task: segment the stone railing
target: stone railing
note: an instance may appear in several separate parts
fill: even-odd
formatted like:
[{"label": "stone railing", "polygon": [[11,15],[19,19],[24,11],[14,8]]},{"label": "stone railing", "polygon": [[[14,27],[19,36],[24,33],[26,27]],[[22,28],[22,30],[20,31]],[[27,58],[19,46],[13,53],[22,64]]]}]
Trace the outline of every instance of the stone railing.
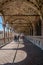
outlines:
[{"label": "stone railing", "polygon": [[41,36],[27,36],[27,40],[28,40],[39,47],[43,50],[43,37]]}]

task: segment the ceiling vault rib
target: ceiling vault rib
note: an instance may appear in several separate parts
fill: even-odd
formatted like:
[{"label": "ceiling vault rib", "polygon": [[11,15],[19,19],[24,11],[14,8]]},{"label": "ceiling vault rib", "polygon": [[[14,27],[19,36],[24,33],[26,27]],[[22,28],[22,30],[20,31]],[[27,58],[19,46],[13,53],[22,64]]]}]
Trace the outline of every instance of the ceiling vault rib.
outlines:
[{"label": "ceiling vault rib", "polygon": [[[40,15],[3,15],[6,16],[42,16]],[[4,16],[2,15],[0,15],[0,16]]]},{"label": "ceiling vault rib", "polygon": [[[31,24],[29,23],[15,23],[12,21],[8,24]],[[30,21],[29,20],[29,22],[30,22]],[[11,23],[12,22],[14,23]]]}]

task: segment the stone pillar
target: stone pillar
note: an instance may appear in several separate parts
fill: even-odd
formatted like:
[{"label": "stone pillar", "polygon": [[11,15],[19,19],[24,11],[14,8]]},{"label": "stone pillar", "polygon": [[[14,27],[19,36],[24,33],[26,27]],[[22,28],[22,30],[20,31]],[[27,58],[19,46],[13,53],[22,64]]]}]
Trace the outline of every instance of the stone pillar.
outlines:
[{"label": "stone pillar", "polygon": [[35,29],[35,25],[33,25],[33,36],[37,35],[36,34]]},{"label": "stone pillar", "polygon": [[5,24],[3,24],[4,34],[4,44],[5,42]]},{"label": "stone pillar", "polygon": [[43,37],[43,35],[43,19],[41,25],[42,23],[41,28],[42,32],[41,30],[42,34]]},{"label": "stone pillar", "polygon": [[9,41],[9,27],[8,29],[8,43]]}]

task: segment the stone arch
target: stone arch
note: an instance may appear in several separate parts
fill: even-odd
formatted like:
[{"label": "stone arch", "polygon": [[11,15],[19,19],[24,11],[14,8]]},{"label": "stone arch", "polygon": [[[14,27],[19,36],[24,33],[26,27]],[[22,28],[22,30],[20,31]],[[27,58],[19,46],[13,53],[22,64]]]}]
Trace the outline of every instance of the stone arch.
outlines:
[{"label": "stone arch", "polygon": [[[29,22],[25,19],[24,18],[18,18],[14,20],[14,23],[13,24],[17,23],[17,25],[16,26],[14,26],[14,28],[17,27],[16,29],[18,30],[19,29],[19,31],[24,33],[25,32],[25,34],[28,34],[28,35],[33,35],[33,26],[32,26],[32,23],[30,23],[30,21]],[[18,22],[16,22],[17,20]],[[25,24],[25,27],[24,24]],[[20,22],[22,22],[20,23]],[[22,23],[22,25],[21,24]],[[28,24],[26,25],[26,24]],[[19,26],[21,26],[19,27]],[[17,26],[18,26],[18,27]],[[22,26],[23,26],[23,27]],[[19,29],[20,28],[20,29]]]},{"label": "stone arch", "polygon": [[[40,11],[37,6],[34,5],[36,4],[29,2],[25,2],[24,2],[26,6],[27,4],[27,7],[29,7],[36,11],[38,14],[39,16],[40,14],[40,18],[42,21],[42,15]],[[19,15],[21,13],[19,12],[17,15]],[[29,5],[29,3],[30,3],[30,4]]]},{"label": "stone arch", "polygon": [[[41,21],[42,19],[42,14],[38,7],[33,3],[31,2],[26,2],[26,4],[37,12],[40,17]],[[30,3],[30,4],[29,5],[29,3]]]},{"label": "stone arch", "polygon": [[0,11],[0,15],[2,18],[2,19],[4,23],[4,18],[2,13]]},{"label": "stone arch", "polygon": [[[23,5],[28,5],[26,6],[33,8],[37,13],[38,11],[38,16],[39,14],[42,21],[42,15],[37,6],[35,6],[35,4],[31,2],[26,2],[28,1],[24,2],[25,4]],[[19,12],[18,14],[20,14]]]}]

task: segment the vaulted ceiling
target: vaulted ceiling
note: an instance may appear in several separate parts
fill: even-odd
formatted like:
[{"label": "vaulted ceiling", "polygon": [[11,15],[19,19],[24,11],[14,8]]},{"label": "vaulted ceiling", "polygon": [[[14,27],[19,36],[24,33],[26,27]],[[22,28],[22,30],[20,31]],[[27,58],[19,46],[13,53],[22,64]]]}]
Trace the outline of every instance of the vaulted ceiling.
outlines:
[{"label": "vaulted ceiling", "polygon": [[[18,30],[19,28],[20,31],[25,30],[26,27],[22,27],[21,24],[24,26],[23,22],[24,23],[29,23],[28,24],[31,22],[31,23],[35,23],[36,19],[36,17],[38,17],[43,18],[43,0],[0,0],[0,14],[1,12],[4,18],[4,22],[7,23],[8,21],[9,25],[10,26],[11,26],[16,29]],[[29,24],[28,26],[27,24],[28,27],[29,29]],[[17,23],[19,24],[14,24]],[[23,23],[20,23],[21,22]],[[13,24],[13,25],[12,26],[12,24]],[[18,26],[19,25],[21,26]],[[26,24],[25,24],[25,25],[26,25]]]}]

